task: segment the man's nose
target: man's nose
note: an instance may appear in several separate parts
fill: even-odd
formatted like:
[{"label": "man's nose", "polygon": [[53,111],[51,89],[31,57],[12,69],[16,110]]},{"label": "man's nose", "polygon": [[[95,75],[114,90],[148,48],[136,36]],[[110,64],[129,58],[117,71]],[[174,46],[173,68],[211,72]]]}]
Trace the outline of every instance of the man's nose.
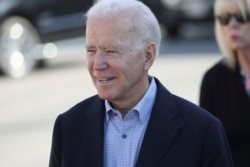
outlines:
[{"label": "man's nose", "polygon": [[94,69],[99,70],[107,68],[107,66],[106,57],[104,53],[97,52],[94,62]]}]

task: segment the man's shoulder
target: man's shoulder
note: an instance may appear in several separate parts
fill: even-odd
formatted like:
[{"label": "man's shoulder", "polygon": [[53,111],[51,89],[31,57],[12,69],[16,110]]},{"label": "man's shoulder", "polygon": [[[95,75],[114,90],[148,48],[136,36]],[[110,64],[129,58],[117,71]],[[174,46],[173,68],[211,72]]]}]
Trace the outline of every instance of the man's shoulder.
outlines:
[{"label": "man's shoulder", "polygon": [[175,95],[176,97],[178,106],[185,110],[194,111],[200,113],[207,113],[207,111],[203,108],[192,102],[188,100],[181,97]]},{"label": "man's shoulder", "polygon": [[203,108],[189,101],[178,96],[175,96],[175,99],[178,110],[179,115],[187,124],[196,126],[197,124],[202,125],[207,125],[211,123],[212,122],[216,123],[216,122],[220,124],[218,119],[206,110]]},{"label": "man's shoulder", "polygon": [[192,125],[203,124],[207,124],[212,121],[213,122],[217,122],[218,120],[211,114],[206,110],[194,103],[184,98],[177,95],[173,94],[169,91],[157,80],[157,97],[156,102],[157,106],[160,106],[160,110],[163,110],[167,111],[162,113],[167,115],[161,115],[164,117],[174,118],[174,117],[182,119],[182,120],[188,124]]},{"label": "man's shoulder", "polygon": [[97,96],[99,95],[95,95],[83,100],[76,104],[65,112],[59,115],[62,117],[73,117],[86,116],[90,114],[90,113],[98,110],[99,111],[100,109],[104,109],[104,101]]}]

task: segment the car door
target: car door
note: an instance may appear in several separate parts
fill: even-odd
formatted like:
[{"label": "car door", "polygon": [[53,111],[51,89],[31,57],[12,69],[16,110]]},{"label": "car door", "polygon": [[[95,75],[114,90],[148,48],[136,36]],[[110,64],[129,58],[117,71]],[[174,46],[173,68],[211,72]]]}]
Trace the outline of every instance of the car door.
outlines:
[{"label": "car door", "polygon": [[74,36],[72,35],[78,34],[79,30],[80,28],[82,32],[82,34],[84,33],[83,28],[85,24],[84,19],[84,15],[85,13],[92,4],[94,0],[39,0],[35,0],[37,1],[41,1],[40,4],[39,9],[38,9],[40,14],[39,15],[36,23],[40,33],[42,34],[42,37],[46,38],[54,38],[55,35],[59,36],[59,35],[63,38],[67,38],[69,34],[70,35]]}]

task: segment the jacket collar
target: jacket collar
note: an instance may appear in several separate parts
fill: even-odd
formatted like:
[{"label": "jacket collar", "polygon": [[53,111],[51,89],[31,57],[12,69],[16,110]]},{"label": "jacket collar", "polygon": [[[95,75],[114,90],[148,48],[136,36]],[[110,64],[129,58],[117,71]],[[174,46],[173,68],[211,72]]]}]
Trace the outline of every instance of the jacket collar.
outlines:
[{"label": "jacket collar", "polygon": [[157,87],[157,94],[156,99],[151,115],[145,135],[143,141],[137,162],[137,167],[149,167],[156,166],[160,160],[166,153],[169,147],[173,141],[175,137],[182,128],[184,123],[178,116],[178,109],[175,100],[174,96],[156,79]]}]

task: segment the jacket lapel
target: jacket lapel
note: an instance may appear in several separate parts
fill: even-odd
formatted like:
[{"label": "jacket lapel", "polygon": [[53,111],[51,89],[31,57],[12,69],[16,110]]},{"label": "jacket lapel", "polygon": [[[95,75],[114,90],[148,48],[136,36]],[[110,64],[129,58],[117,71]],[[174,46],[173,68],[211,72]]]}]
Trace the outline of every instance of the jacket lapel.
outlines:
[{"label": "jacket lapel", "polygon": [[89,105],[91,107],[88,107],[88,112],[85,121],[82,126],[82,135],[83,147],[84,157],[83,158],[85,162],[83,163],[86,164],[86,167],[103,167],[103,154],[104,126],[104,115],[105,111],[104,102],[97,97],[94,100],[95,102]]},{"label": "jacket lapel", "polygon": [[156,78],[157,88],[157,96],[155,102],[147,128],[143,141],[137,162],[136,167],[150,167],[154,166],[155,167],[166,153],[169,147],[175,138],[177,134],[183,126],[183,122],[178,116],[178,110],[175,104],[173,95],[164,88]]}]

